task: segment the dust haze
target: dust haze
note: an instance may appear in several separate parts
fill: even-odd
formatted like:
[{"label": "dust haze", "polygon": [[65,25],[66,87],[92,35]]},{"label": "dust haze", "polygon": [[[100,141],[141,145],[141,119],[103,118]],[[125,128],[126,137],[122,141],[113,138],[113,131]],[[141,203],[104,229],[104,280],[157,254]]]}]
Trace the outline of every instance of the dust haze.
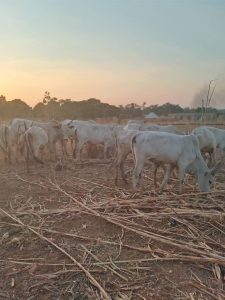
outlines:
[{"label": "dust haze", "polygon": [[[218,85],[217,84],[210,104],[210,107],[213,107],[221,109],[221,108],[225,108],[225,87],[221,87],[221,83],[220,86]],[[191,103],[191,107],[194,108],[201,107],[202,105],[202,99],[206,100],[208,89],[208,84],[206,84],[196,92]],[[210,93],[211,93],[214,86],[214,83],[212,83]]]}]

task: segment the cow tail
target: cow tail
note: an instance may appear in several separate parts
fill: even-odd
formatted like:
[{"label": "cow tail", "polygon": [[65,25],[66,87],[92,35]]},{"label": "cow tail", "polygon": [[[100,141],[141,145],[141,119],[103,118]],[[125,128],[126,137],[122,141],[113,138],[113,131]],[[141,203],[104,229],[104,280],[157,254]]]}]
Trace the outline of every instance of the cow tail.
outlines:
[{"label": "cow tail", "polygon": [[115,139],[115,151],[111,166],[112,167],[115,163],[117,161],[118,155],[118,138],[117,134],[113,133],[113,135]]},{"label": "cow tail", "polygon": [[6,149],[8,150],[8,137],[7,139],[8,133],[8,127],[6,126],[4,126],[3,137],[3,141]]},{"label": "cow tail", "polygon": [[76,149],[78,141],[77,131],[77,127],[75,127],[74,132],[75,147],[75,149],[73,151],[73,157],[75,160],[76,156]]},{"label": "cow tail", "polygon": [[3,135],[3,140],[5,151],[6,158],[5,158],[7,162],[10,162],[11,160],[11,155],[8,142],[8,138],[9,130],[7,126],[4,126]]},{"label": "cow tail", "polygon": [[43,161],[37,157],[35,156],[33,147],[32,142],[32,136],[30,132],[27,132],[25,135],[25,140],[26,146],[30,154],[31,154],[35,161],[36,161],[41,164],[43,164]]},{"label": "cow tail", "polygon": [[137,138],[136,134],[135,134],[132,139],[131,144],[132,153],[135,161],[134,145],[135,143],[136,145],[136,136]]},{"label": "cow tail", "polygon": [[74,135],[75,143],[77,143],[78,139],[77,132],[77,128],[75,127],[74,131]]}]

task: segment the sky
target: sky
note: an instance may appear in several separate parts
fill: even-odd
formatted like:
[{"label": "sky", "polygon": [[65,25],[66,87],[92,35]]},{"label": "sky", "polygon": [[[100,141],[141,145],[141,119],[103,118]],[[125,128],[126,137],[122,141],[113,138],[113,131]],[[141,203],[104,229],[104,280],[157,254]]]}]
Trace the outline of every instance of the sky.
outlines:
[{"label": "sky", "polygon": [[[0,94],[5,95],[8,100],[19,98],[25,101],[32,106],[41,101],[46,90],[53,96],[65,99],[82,100],[90,98],[96,98],[102,101],[117,105],[125,105],[131,102],[153,104],[169,102],[186,106],[190,105],[197,92],[212,79],[217,78],[217,90],[225,90],[225,40],[224,36],[225,24],[225,0],[219,0],[40,0],[0,0]],[[219,105],[225,107],[225,101],[220,94],[221,100]]]}]

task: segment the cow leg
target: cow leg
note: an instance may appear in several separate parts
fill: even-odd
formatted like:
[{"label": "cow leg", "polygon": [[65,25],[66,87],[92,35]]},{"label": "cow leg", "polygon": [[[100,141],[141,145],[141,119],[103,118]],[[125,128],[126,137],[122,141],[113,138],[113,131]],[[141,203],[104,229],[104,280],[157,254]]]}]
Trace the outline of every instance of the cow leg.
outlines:
[{"label": "cow leg", "polygon": [[[71,153],[73,153],[75,147],[74,144],[74,140],[70,138],[69,140],[70,150],[71,148]],[[69,155],[69,154],[67,151],[68,155]]]},{"label": "cow leg", "polygon": [[11,164],[12,163],[11,156],[12,158],[12,153],[10,148],[8,148],[7,155],[8,159],[8,163]]},{"label": "cow leg", "polygon": [[20,154],[20,150],[18,145],[16,145],[15,150],[15,160],[17,164],[19,161]]},{"label": "cow leg", "polygon": [[106,142],[104,145],[104,160],[108,159],[107,158],[107,151],[109,146]]},{"label": "cow leg", "polygon": [[115,167],[115,175],[114,180],[116,186],[118,183],[119,172],[118,169],[118,159],[114,159],[113,163],[112,163]]},{"label": "cow leg", "polygon": [[6,164],[10,164],[11,162],[11,157],[9,151],[9,149],[8,149],[6,150],[5,150],[3,154],[4,154],[4,163]]},{"label": "cow leg", "polygon": [[76,146],[73,152],[73,156],[78,163],[81,159],[81,154],[82,148],[84,144],[85,143],[78,142],[77,141]]},{"label": "cow leg", "polygon": [[61,144],[63,156],[67,156],[68,157],[69,156],[67,151],[67,147],[68,139],[62,139],[61,142]]},{"label": "cow leg", "polygon": [[44,161],[44,152],[45,146],[41,146],[43,147],[40,147],[39,154],[41,161]]},{"label": "cow leg", "polygon": [[167,166],[166,172],[164,176],[163,180],[160,186],[160,192],[161,194],[165,186],[168,182],[169,179],[171,175],[171,173],[174,167],[170,164]]},{"label": "cow leg", "polygon": [[141,173],[143,169],[145,160],[143,159],[139,161],[136,161],[135,167],[133,173],[133,180],[132,178],[133,189],[136,190],[137,185],[139,181],[141,178]]},{"label": "cow leg", "polygon": [[26,167],[28,174],[30,172],[29,165],[29,151],[27,148],[26,151],[25,157],[26,163]]},{"label": "cow leg", "polygon": [[213,167],[214,166],[216,162],[216,157],[215,152],[213,149],[210,153],[209,151],[209,163],[208,164],[209,168]]},{"label": "cow leg", "polygon": [[50,159],[51,161],[55,161],[56,157],[55,148],[54,150],[54,145],[52,143],[48,143],[47,147],[50,155]]},{"label": "cow leg", "polygon": [[154,166],[153,169],[154,167],[153,172],[154,176],[153,181],[154,179],[154,185],[156,189],[157,185],[157,172],[159,165],[155,163],[154,162]]},{"label": "cow leg", "polygon": [[183,192],[183,187],[184,179],[185,171],[187,166],[182,163],[178,163],[178,171],[179,187],[179,193],[182,194]]},{"label": "cow leg", "polygon": [[122,175],[122,179],[126,185],[127,184],[128,184],[124,170],[124,161],[122,161],[119,166],[120,167],[121,177]]},{"label": "cow leg", "polygon": [[225,160],[225,147],[220,147],[221,153],[221,160]]},{"label": "cow leg", "polygon": [[115,165],[116,173],[115,179],[115,183],[117,183],[119,172],[119,168],[121,173],[122,179],[126,185],[127,184],[128,184],[124,170],[124,163],[127,157],[130,152],[131,151],[123,153],[122,154],[119,150],[118,153],[118,155],[116,159]]}]

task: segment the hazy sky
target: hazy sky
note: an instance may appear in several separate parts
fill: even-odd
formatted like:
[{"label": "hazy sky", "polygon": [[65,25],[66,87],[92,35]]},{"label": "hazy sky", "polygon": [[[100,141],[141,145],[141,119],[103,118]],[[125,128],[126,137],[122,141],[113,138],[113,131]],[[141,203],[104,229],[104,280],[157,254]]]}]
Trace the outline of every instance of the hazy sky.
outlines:
[{"label": "hazy sky", "polygon": [[52,96],[80,100],[94,97],[113,104],[126,104],[130,102],[141,103],[145,100],[148,104],[163,103],[167,101],[184,105],[190,104],[195,93],[212,78],[219,77],[218,87],[225,85],[225,0],[219,0],[40,0],[0,0],[0,94],[4,94],[9,99],[20,98],[32,105],[43,98],[44,91],[48,90]]}]

